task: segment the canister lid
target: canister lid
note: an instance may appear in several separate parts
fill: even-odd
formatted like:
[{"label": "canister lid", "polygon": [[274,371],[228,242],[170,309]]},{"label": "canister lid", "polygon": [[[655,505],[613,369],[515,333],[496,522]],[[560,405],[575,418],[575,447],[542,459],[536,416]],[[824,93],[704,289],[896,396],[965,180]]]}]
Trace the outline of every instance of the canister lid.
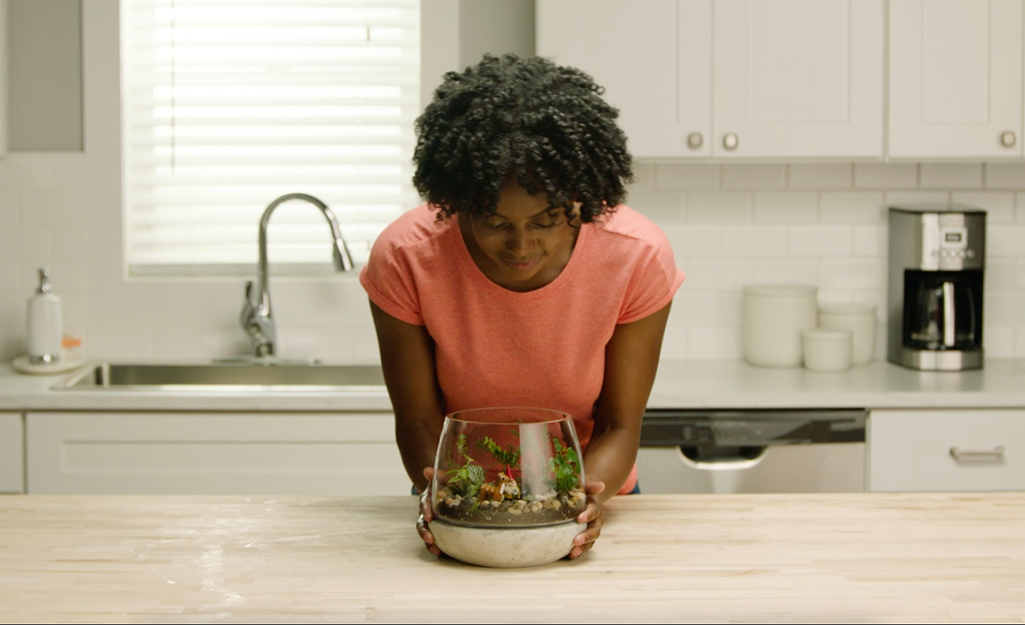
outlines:
[{"label": "canister lid", "polygon": [[817,291],[817,287],[810,285],[802,284],[780,283],[768,283],[764,284],[760,284],[744,285],[743,290],[744,294],[751,295],[777,297],[794,297],[815,296]]}]

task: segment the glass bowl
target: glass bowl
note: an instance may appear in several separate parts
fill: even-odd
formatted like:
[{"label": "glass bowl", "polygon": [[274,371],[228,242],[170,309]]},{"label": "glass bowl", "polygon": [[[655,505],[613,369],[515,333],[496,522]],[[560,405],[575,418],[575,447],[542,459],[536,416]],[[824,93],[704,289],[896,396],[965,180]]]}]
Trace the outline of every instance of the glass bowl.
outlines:
[{"label": "glass bowl", "polygon": [[586,506],[585,479],[580,447],[571,416],[560,411],[532,408],[489,408],[456,412],[446,416],[435,460],[435,474],[431,486],[431,503],[434,517],[430,527],[439,548],[449,555],[465,562],[490,566],[531,566],[554,561],[570,553],[573,537],[585,527],[575,520]]}]

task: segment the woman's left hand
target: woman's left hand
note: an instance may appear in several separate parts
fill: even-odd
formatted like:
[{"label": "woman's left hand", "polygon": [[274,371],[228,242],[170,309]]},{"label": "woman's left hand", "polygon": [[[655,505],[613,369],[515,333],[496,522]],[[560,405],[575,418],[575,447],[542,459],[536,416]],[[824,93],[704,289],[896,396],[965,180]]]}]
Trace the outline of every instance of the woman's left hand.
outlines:
[{"label": "woman's left hand", "polygon": [[569,553],[569,559],[576,559],[591,549],[600,534],[603,523],[601,504],[597,501],[596,497],[605,490],[605,484],[601,482],[594,482],[588,481],[585,485],[585,491],[587,495],[586,509],[577,516],[578,523],[587,523],[587,528],[573,539],[574,546]]}]

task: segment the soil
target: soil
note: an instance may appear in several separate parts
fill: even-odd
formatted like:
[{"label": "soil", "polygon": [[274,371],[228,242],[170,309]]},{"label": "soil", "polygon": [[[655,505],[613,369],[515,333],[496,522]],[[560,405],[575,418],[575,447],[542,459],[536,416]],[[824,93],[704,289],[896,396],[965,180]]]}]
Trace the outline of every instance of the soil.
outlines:
[{"label": "soil", "polygon": [[568,494],[562,494],[555,500],[560,502],[558,509],[551,507],[551,502],[537,510],[537,506],[521,500],[503,500],[496,508],[489,502],[480,503],[475,507],[473,499],[463,499],[456,505],[449,505],[444,501],[440,500],[436,502],[435,510],[438,517],[458,524],[488,527],[524,527],[550,525],[574,519],[585,508],[585,500],[582,496],[571,499]]}]

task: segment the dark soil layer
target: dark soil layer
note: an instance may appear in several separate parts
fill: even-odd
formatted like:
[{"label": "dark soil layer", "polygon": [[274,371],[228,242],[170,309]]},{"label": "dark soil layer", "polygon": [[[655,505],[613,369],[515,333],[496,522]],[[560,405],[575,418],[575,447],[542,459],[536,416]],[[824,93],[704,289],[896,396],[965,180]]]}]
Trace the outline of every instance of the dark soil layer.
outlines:
[{"label": "dark soil layer", "polygon": [[574,508],[564,505],[559,509],[544,508],[536,511],[524,510],[518,515],[510,512],[514,502],[506,500],[497,508],[487,505],[481,505],[474,510],[471,500],[464,499],[457,508],[440,503],[437,510],[439,517],[458,524],[491,527],[524,527],[550,525],[574,519],[584,508],[583,503]]}]

